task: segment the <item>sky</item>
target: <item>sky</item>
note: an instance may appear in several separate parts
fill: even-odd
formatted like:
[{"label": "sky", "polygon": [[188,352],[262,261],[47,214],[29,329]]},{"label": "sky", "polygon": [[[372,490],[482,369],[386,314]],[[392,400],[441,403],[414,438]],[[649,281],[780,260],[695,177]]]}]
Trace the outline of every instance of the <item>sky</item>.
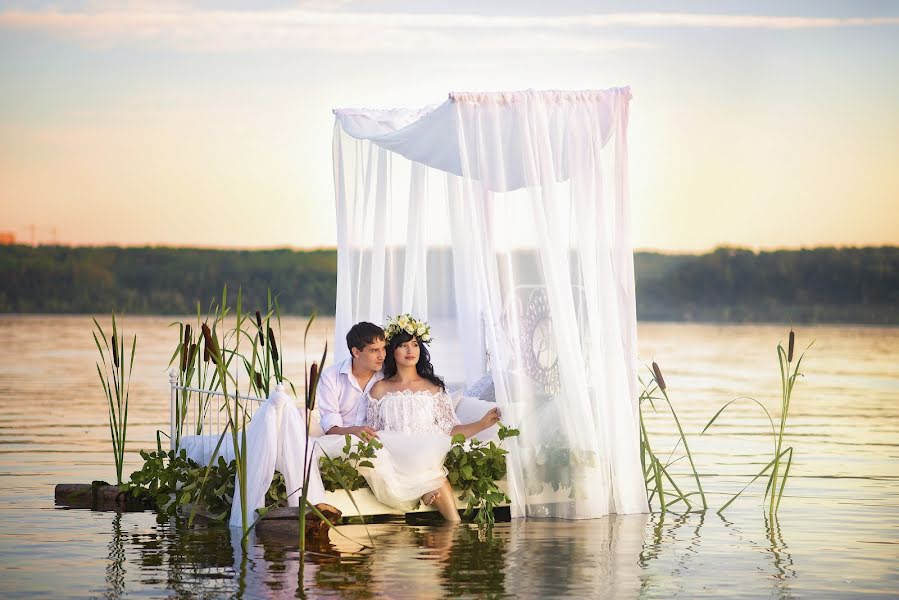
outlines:
[{"label": "sky", "polygon": [[671,252],[705,251],[724,244],[758,249],[899,244],[899,2],[855,1],[734,2],[729,0],[597,2],[373,1],[95,0],[86,2],[0,1],[0,227],[22,242],[260,248],[275,247],[333,247],[336,243],[331,153],[332,107],[416,107],[443,102],[450,91],[632,87],[629,139],[633,233],[636,247]]}]

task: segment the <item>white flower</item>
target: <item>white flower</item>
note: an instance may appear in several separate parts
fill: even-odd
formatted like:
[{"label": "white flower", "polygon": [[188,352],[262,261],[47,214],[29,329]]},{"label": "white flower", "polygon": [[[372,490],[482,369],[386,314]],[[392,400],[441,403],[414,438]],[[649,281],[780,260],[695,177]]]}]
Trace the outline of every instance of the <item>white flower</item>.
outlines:
[{"label": "white flower", "polygon": [[419,323],[419,324],[415,333],[416,335],[420,337],[426,334],[427,333],[427,329],[425,325],[423,323]]}]

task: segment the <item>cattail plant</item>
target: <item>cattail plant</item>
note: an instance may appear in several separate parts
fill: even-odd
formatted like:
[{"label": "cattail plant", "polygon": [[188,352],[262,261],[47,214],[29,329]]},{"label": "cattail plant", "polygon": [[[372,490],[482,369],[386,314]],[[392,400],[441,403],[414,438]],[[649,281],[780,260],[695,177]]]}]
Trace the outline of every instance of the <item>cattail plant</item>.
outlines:
[{"label": "cattail plant", "polygon": [[720,514],[736,500],[756,480],[768,474],[768,479],[764,499],[768,503],[770,515],[775,516],[779,507],[792,463],[793,447],[784,448],[784,438],[794,384],[797,377],[801,376],[799,368],[805,353],[813,342],[800,355],[794,365],[795,333],[791,328],[789,333],[787,350],[779,342],[777,349],[781,380],[781,409],[779,422],[777,426],[767,408],[759,401],[750,397],[742,397],[732,400],[723,406],[708,422],[702,433],[709,429],[726,408],[738,400],[747,400],[755,403],[764,411],[770,423],[773,439],[774,455],[771,461],[717,511]]},{"label": "cattail plant", "polygon": [[[703,510],[707,508],[707,502],[687,439],[667,391],[667,386],[658,363],[653,362],[651,368],[652,378],[648,384],[643,384],[644,390],[639,399],[640,419],[641,462],[646,483],[649,503],[658,496],[661,512],[666,512],[674,503],[683,501],[688,510],[693,507],[688,497],[696,494],[700,495]],[[654,412],[656,409],[654,401],[664,399],[674,420],[679,436],[676,446],[664,463],[653,450],[643,416],[643,402],[648,402]],[[684,493],[668,470],[674,452],[681,444],[683,445],[698,491]],[[666,484],[671,486],[672,492],[665,492]],[[656,391],[661,392],[661,397],[653,395]]]},{"label": "cattail plant", "polygon": [[260,397],[267,397],[270,393],[270,383],[273,378],[276,383],[291,383],[283,377],[283,357],[279,347],[278,336],[272,326],[273,322],[277,324],[277,329],[280,334],[280,309],[277,297],[273,297],[269,289],[267,303],[267,312],[255,311],[255,333],[243,332],[252,345],[251,352],[241,356],[243,363],[251,384],[251,391]]},{"label": "cattail plant", "polygon": [[[215,461],[226,435],[230,432],[236,467],[236,482],[235,493],[239,495],[241,502],[241,520],[243,533],[241,544],[244,549],[251,525],[247,509],[247,457],[246,428],[249,418],[246,405],[241,402],[236,379],[229,371],[231,360],[236,356],[240,356],[240,342],[245,316],[242,310],[242,291],[238,289],[236,309],[236,326],[230,333],[226,332],[220,345],[218,336],[214,327],[219,323],[223,324],[228,313],[227,304],[227,287],[223,289],[222,301],[212,329],[206,322],[202,324],[201,329],[205,344],[209,351],[210,359],[215,366],[226,412],[227,422],[207,465],[197,493],[202,495]],[[196,512],[194,508],[188,521],[191,525]],[[233,348],[227,345],[233,342]]]},{"label": "cattail plant", "polygon": [[107,400],[109,424],[118,486],[122,484],[122,474],[127,431],[130,380],[134,361],[136,346],[136,335],[133,337],[129,360],[125,352],[124,335],[120,336],[117,327],[115,314],[112,313],[112,334],[108,338],[97,320],[93,319],[95,330],[92,334],[103,365],[101,370],[100,362],[96,363],[98,374]]}]

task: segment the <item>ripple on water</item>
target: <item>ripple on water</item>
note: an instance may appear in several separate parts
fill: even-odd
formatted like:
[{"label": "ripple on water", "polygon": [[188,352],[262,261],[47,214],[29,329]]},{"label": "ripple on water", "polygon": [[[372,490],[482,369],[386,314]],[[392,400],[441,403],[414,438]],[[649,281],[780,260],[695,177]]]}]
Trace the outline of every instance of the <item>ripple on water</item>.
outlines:
[{"label": "ripple on water", "polygon": [[[793,403],[787,441],[796,448],[796,458],[778,520],[769,519],[762,506],[762,487],[754,486],[721,517],[713,514],[631,516],[576,522],[531,520],[497,524],[492,530],[386,523],[368,527],[376,546],[365,550],[333,532],[329,543],[311,553],[301,578],[295,540],[253,538],[244,559],[228,528],[217,525],[186,528],[181,520],[160,518],[148,512],[122,514],[57,509],[51,499],[56,482],[113,479],[104,401],[97,383],[88,317],[0,317],[0,407],[0,582],[4,597],[38,598],[147,596],[248,597],[295,597],[299,585],[318,597],[617,597],[799,597],[830,598],[895,596],[899,587],[899,341],[899,328],[802,327],[799,340],[815,338]],[[757,406],[735,404],[704,437],[697,434],[723,403],[739,395],[753,395],[777,415],[779,382],[774,346],[787,335],[785,327],[640,324],[640,354],[646,363],[656,359],[664,368],[672,400],[687,431],[712,506],[719,506],[765,464],[772,451],[768,420]],[[132,391],[126,473],[139,467],[138,449],[156,447],[156,429],[167,429],[168,401],[167,365],[171,348],[170,317],[139,317],[127,321],[140,338]],[[665,415],[647,415],[647,424],[660,450],[675,446],[675,433]],[[301,340],[306,321],[292,317],[285,320],[285,340]],[[317,319],[309,347],[320,347],[334,320]],[[294,352],[287,365],[287,376],[302,374],[302,357]],[[367,538],[361,526],[343,526],[340,530],[353,540]],[[52,358],[39,343],[51,334],[58,342]],[[683,461],[672,469],[685,474]]]}]

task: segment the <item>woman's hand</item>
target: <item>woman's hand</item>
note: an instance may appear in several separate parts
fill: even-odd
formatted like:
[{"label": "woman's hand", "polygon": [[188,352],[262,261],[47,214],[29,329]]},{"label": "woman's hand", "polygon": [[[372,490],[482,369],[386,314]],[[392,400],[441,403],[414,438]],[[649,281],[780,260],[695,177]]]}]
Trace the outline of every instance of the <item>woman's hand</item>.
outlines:
[{"label": "woman's hand", "polygon": [[483,430],[494,425],[500,421],[500,413],[499,408],[492,408],[481,418],[480,422],[483,426]]},{"label": "woman's hand", "polygon": [[486,413],[480,420],[465,424],[455,425],[450,432],[450,435],[462,434],[468,439],[480,432],[496,424],[500,421],[500,412],[498,408],[493,408]]}]

